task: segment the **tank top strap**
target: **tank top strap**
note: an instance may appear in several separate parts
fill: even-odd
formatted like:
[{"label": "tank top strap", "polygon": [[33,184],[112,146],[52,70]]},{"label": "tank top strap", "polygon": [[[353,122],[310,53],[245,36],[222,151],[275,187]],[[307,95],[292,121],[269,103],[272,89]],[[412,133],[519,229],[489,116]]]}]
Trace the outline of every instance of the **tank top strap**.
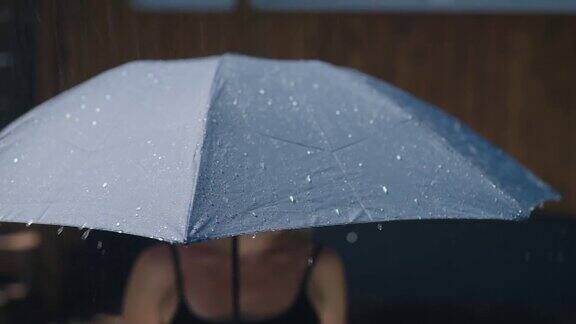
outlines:
[{"label": "tank top strap", "polygon": [[182,301],[184,300],[183,281],[181,262],[180,256],[176,245],[170,245],[169,247],[171,252],[173,261],[174,269],[174,273],[176,281],[175,283],[179,300]]}]

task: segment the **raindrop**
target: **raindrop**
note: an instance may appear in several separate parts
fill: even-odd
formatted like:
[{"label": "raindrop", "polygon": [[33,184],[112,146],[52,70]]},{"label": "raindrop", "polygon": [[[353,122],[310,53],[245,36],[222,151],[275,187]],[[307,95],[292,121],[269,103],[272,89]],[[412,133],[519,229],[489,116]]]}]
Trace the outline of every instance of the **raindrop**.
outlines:
[{"label": "raindrop", "polygon": [[352,134],[348,134],[348,138],[352,138]]},{"label": "raindrop", "polygon": [[346,236],[346,240],[351,244],[355,243],[358,239],[358,236],[356,232],[349,232]]},{"label": "raindrop", "polygon": [[106,100],[110,100],[111,99],[111,95],[107,94],[106,93],[105,98]]},{"label": "raindrop", "polygon": [[83,111],[86,107],[86,104],[81,104],[80,107]]},{"label": "raindrop", "polygon": [[260,162],[260,167],[263,171],[265,168],[265,163],[264,162]]},{"label": "raindrop", "polygon": [[97,243],[97,248],[98,250],[102,248],[102,243],[103,242],[99,241]]},{"label": "raindrop", "polygon": [[95,108],[95,112],[98,113],[102,110],[99,108]]},{"label": "raindrop", "polygon": [[18,163],[19,159],[18,158],[14,158],[13,161],[14,163]]},{"label": "raindrop", "polygon": [[234,99],[232,103],[235,107],[238,103],[238,100],[236,99]]},{"label": "raindrop", "polygon": [[415,197],[413,201],[415,202],[413,203],[418,203],[418,199],[416,198]]},{"label": "raindrop", "polygon": [[64,227],[62,226],[58,228],[57,233],[58,236],[62,234],[64,230]]},{"label": "raindrop", "polygon": [[359,165],[357,166],[362,167],[363,165],[363,163],[361,162],[357,164]]},{"label": "raindrop", "polygon": [[292,101],[292,106],[298,106],[298,102],[296,101]]},{"label": "raindrop", "polygon": [[338,208],[337,209],[336,207],[335,212],[338,216],[339,214],[340,216],[340,212]]},{"label": "raindrop", "polygon": [[307,262],[308,266],[311,266],[313,264],[314,260],[311,256],[310,258],[308,258]]},{"label": "raindrop", "polygon": [[402,158],[400,155],[396,155],[396,160],[401,160]]},{"label": "raindrop", "polygon": [[338,110],[336,110],[335,114],[338,115],[340,115],[340,111]]},{"label": "raindrop", "polygon": [[256,234],[254,234],[250,237],[253,239],[257,238],[256,237]]},{"label": "raindrop", "polygon": [[145,143],[150,144],[152,144],[152,142],[153,141],[149,140]]},{"label": "raindrop", "polygon": [[117,226],[115,227],[119,227],[120,225],[120,223],[118,221],[115,225]]},{"label": "raindrop", "polygon": [[103,188],[106,188],[108,185],[107,181],[106,183],[105,181],[102,185]]},{"label": "raindrop", "polygon": [[29,227],[33,224],[33,220],[29,220],[26,224],[26,227]]},{"label": "raindrop", "polygon": [[70,119],[71,118],[71,114],[67,113],[65,116],[66,119]]},{"label": "raindrop", "polygon": [[82,240],[86,240],[87,239],[89,235],[91,230],[90,229],[86,229],[88,230],[84,231],[81,237]]},{"label": "raindrop", "polygon": [[384,185],[382,185],[382,189],[385,194],[388,194],[388,190],[386,186]]},{"label": "raindrop", "polygon": [[369,121],[369,124],[373,124],[374,122],[373,118],[372,120],[371,118]]},{"label": "raindrop", "polygon": [[137,208],[136,206],[136,211],[140,211],[142,209],[139,205]]},{"label": "raindrop", "polygon": [[383,225],[379,223],[378,225],[377,223],[377,228],[380,232],[383,228]]},{"label": "raindrop", "polygon": [[289,197],[290,202],[295,203],[295,199],[291,194]]},{"label": "raindrop", "polygon": [[312,153],[309,149],[307,152],[307,155],[310,155]]},{"label": "raindrop", "polygon": [[97,124],[97,121],[92,121],[91,125],[92,124],[94,126],[98,125]]},{"label": "raindrop", "polygon": [[310,183],[311,181],[311,177],[312,176],[308,175],[307,174],[306,181]]},{"label": "raindrop", "polygon": [[259,92],[261,95],[265,94],[265,90],[264,89],[260,89]]},{"label": "raindrop", "polygon": [[272,101],[270,98],[267,102],[267,103],[270,107],[272,105]]},{"label": "raindrop", "polygon": [[320,86],[316,83],[313,83],[312,87],[315,89],[318,89],[319,87]]}]

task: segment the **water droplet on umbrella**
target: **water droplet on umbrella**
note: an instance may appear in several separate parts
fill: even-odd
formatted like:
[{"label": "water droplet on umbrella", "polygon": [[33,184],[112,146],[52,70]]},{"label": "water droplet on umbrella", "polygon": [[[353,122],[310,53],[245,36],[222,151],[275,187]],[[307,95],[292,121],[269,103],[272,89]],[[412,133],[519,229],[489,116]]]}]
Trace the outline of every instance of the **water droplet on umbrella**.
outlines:
[{"label": "water droplet on umbrella", "polygon": [[58,236],[62,234],[64,230],[64,227],[62,226],[58,228],[57,233]]},{"label": "water droplet on umbrella", "polygon": [[352,244],[354,243],[358,240],[358,236],[356,232],[350,232],[346,235],[346,240],[349,241],[347,242]]},{"label": "water droplet on umbrella", "polygon": [[294,203],[295,202],[295,198],[291,195],[289,197],[290,202]]},{"label": "water droplet on umbrella", "polygon": [[87,239],[89,235],[91,230],[90,229],[86,229],[88,230],[84,231],[81,237],[82,240],[86,240]]},{"label": "water droplet on umbrella", "polygon": [[108,186],[108,183],[106,182],[102,184],[102,187],[105,188]]},{"label": "water droplet on umbrella", "polygon": [[382,189],[385,194],[388,194],[388,190],[386,186],[384,185],[382,185]]}]

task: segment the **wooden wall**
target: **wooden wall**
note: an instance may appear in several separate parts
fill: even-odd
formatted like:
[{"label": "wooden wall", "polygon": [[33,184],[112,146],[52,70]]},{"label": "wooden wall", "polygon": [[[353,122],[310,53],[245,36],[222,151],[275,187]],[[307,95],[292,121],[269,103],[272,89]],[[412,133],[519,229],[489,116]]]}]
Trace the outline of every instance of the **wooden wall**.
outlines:
[{"label": "wooden wall", "polygon": [[106,0],[40,0],[38,19],[38,102],[42,101],[102,71],[128,61],[139,59],[161,59],[195,57],[230,52],[277,58],[313,58],[356,68],[393,83],[442,108],[461,119],[494,143],[500,146],[565,194],[562,203],[548,205],[549,211],[576,214],[576,64],[576,16],[485,16],[465,15],[260,13],[246,10],[230,13],[207,14],[195,13],[138,13],[131,10],[126,2]]}]

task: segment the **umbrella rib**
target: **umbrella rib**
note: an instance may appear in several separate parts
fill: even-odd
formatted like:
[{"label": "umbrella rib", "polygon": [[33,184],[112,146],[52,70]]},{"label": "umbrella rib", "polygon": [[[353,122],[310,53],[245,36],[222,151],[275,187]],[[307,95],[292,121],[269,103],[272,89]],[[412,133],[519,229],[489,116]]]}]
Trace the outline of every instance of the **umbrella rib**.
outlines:
[{"label": "umbrella rib", "polygon": [[317,121],[315,114],[312,111],[308,110],[313,120],[313,124],[318,128],[320,136],[321,136],[329,147],[330,148],[330,152],[333,158],[338,166],[344,177],[344,183],[349,187],[357,202],[364,211],[371,221],[373,218],[371,214],[365,206],[357,192],[353,186],[347,182],[348,175],[344,169],[342,164],[336,155],[335,150],[331,149],[332,145],[331,145],[322,128]]},{"label": "umbrella rib", "polygon": [[261,132],[255,131],[255,133],[264,137],[267,137],[278,141],[287,143],[307,148],[310,148],[322,151],[326,151],[325,149],[321,147],[303,143],[282,138],[273,135],[267,134]]}]

